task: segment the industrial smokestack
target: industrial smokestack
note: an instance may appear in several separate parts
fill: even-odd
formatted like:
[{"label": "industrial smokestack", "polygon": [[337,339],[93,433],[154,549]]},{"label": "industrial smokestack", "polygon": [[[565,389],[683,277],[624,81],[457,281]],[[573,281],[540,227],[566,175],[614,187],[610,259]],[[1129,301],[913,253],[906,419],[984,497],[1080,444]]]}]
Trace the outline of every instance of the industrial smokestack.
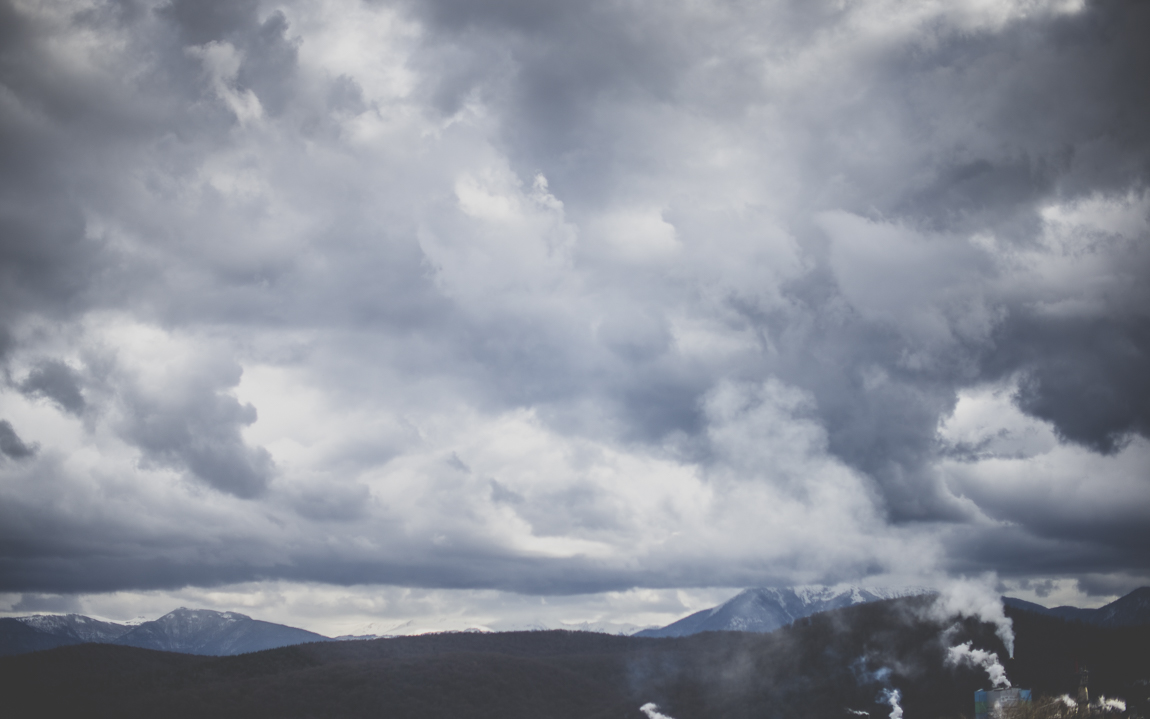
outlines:
[{"label": "industrial smokestack", "polygon": [[1077,706],[1079,715],[1085,715],[1089,713],[1089,697],[1088,686],[1089,672],[1086,668],[1082,668],[1080,672],[1080,681],[1077,696]]}]

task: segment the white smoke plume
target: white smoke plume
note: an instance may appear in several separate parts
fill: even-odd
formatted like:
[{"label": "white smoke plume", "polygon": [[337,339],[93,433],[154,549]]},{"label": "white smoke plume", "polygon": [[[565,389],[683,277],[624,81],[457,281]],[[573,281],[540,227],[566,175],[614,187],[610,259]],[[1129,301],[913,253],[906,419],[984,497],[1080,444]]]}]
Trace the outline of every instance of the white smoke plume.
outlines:
[{"label": "white smoke plume", "polygon": [[1005,616],[1003,603],[999,594],[995,589],[997,578],[994,574],[987,574],[977,579],[963,578],[951,581],[942,587],[938,601],[934,604],[932,612],[939,620],[946,621],[955,616],[962,617],[974,617],[984,622],[995,624],[996,633],[1006,646],[1009,656],[1013,659],[1015,638],[1011,619]]},{"label": "white smoke plume", "polygon": [[1067,694],[1063,694],[1056,699],[1056,701],[1060,701],[1062,703],[1068,708],[1073,710],[1077,708],[1078,705],[1076,700],[1072,698]]},{"label": "white smoke plume", "polygon": [[851,670],[858,684],[862,685],[870,683],[879,683],[889,686],[892,673],[891,669],[887,667],[882,667],[872,672],[866,671],[866,656],[861,656],[851,664]]},{"label": "white smoke plume", "polygon": [[1097,710],[1103,712],[1126,712],[1126,705],[1124,701],[1119,699],[1108,699],[1103,696],[1099,696],[1096,707]]},{"label": "white smoke plume", "polygon": [[902,719],[903,715],[903,710],[899,704],[901,696],[900,690],[896,689],[883,689],[882,700],[887,703],[892,707],[889,717],[889,719]]},{"label": "white smoke plume", "polygon": [[854,715],[859,716],[870,716],[869,712],[861,710],[857,710],[849,708],[846,708],[846,711]]},{"label": "white smoke plume", "polygon": [[946,663],[950,665],[958,666],[964,664],[981,667],[986,671],[995,689],[1009,688],[1011,684],[1006,675],[1005,669],[1000,662],[996,653],[980,649],[973,649],[971,641],[949,648]]},{"label": "white smoke plume", "polygon": [[672,719],[672,718],[659,712],[656,704],[650,702],[641,706],[640,709],[649,719]]}]

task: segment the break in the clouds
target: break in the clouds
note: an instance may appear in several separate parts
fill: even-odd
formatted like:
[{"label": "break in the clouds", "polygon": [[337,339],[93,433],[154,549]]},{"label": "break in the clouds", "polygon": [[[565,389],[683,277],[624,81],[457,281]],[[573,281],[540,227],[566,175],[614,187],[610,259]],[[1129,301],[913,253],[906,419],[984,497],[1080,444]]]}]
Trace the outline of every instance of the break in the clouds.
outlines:
[{"label": "break in the clouds", "polygon": [[1077,580],[1086,594],[1118,593],[1150,578],[1150,281],[1150,6],[1130,0],[654,2],[348,1],[5,0],[0,14],[0,592],[45,598],[274,582],[552,595],[843,581],[900,581],[992,571],[1023,588]]}]

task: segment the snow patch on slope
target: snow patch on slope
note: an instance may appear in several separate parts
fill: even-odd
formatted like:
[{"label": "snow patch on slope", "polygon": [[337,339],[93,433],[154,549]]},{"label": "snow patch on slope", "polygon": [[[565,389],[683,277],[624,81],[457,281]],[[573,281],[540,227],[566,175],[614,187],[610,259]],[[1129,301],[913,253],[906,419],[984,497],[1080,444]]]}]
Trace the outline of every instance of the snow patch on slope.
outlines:
[{"label": "snow patch on slope", "polygon": [[769,632],[816,613],[863,603],[931,593],[931,589],[919,587],[884,588],[847,585],[831,587],[816,585],[805,585],[792,587],[747,589],[721,605],[696,613],[660,629],[644,630],[636,635],[649,637],[684,636],[705,631],[730,631]]}]

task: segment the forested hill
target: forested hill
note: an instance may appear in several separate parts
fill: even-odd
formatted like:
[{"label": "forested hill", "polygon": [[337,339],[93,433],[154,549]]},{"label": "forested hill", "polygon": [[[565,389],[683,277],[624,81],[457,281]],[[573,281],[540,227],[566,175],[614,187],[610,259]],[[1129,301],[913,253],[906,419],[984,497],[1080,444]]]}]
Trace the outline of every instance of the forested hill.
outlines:
[{"label": "forested hill", "polygon": [[[483,719],[645,719],[638,707],[650,701],[674,719],[785,717],[844,718],[848,708],[884,718],[891,708],[877,702],[883,689],[899,689],[907,719],[971,716],[973,691],[987,684],[981,670],[945,666],[946,647],[965,641],[1006,655],[992,627],[967,620],[955,628],[930,618],[930,597],[916,597],[856,606],[814,616],[770,634],[712,632],[681,638],[642,638],[559,631],[491,634],[444,634],[365,641],[307,644],[232,657],[203,657],[118,646],[86,644],[0,659],[0,691],[14,716],[156,717],[357,717]],[[1124,697],[1145,716],[1138,681],[1150,677],[1150,628],[1115,630],[1019,612],[1016,659],[1003,659],[1012,680],[1043,693],[1064,693],[1076,687],[1075,662],[1090,666],[1092,692]]]}]

